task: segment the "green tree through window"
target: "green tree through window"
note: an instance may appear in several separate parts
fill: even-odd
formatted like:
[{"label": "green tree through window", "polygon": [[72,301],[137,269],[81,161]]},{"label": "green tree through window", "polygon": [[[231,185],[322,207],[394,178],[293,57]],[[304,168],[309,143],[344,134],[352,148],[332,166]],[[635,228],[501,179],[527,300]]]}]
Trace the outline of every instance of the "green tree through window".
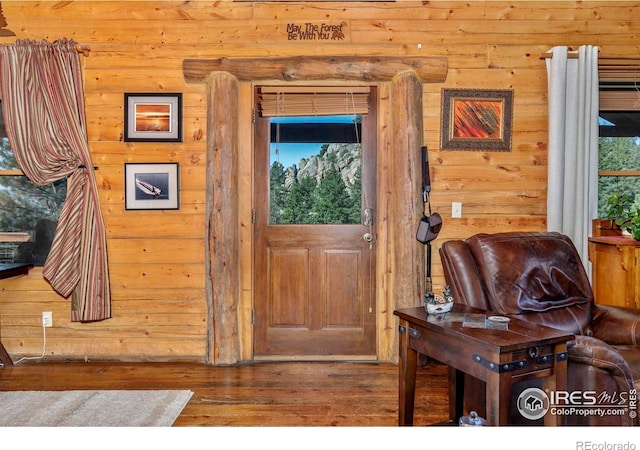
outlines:
[{"label": "green tree through window", "polygon": [[351,214],[354,202],[348,191],[340,173],[333,167],[327,171],[317,187],[312,210],[317,223],[328,224],[338,224],[351,223]]},{"label": "green tree through window", "polygon": [[640,206],[640,177],[636,176],[615,176],[615,172],[632,172],[640,169],[640,137],[601,137],[599,140],[599,171],[612,174],[613,175],[599,176],[598,211],[598,216],[602,218],[606,217],[606,210],[607,200],[612,193],[617,192],[627,194],[635,197],[635,202],[636,206]]},{"label": "green tree through window", "polygon": [[25,176],[20,174],[18,165],[11,150],[8,140],[5,136],[0,139],[0,262],[28,262],[41,266],[44,262],[48,254],[55,229],[66,195],[66,178],[45,186],[35,185]]},{"label": "green tree through window", "polygon": [[313,207],[314,194],[317,186],[315,180],[310,177],[304,177],[301,181],[294,180],[289,188],[285,199],[284,206],[281,217],[281,223],[288,224],[306,224],[317,223],[314,216]]}]

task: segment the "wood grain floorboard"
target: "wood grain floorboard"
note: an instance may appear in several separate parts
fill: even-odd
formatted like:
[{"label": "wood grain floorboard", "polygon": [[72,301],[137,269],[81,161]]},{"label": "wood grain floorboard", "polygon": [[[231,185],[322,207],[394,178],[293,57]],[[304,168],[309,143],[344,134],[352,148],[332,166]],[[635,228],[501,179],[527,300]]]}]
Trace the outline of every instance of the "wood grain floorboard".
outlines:
[{"label": "wood grain floorboard", "polygon": [[[46,361],[30,361],[9,367],[0,368],[0,390],[151,389],[189,389],[195,393],[174,424],[175,427],[257,426],[293,426],[390,427],[398,425],[398,365],[387,363],[340,362],[263,362],[227,367],[215,367],[197,363],[177,362],[153,363]],[[446,366],[431,362],[418,370],[414,425],[426,425],[444,421],[448,415]]]}]

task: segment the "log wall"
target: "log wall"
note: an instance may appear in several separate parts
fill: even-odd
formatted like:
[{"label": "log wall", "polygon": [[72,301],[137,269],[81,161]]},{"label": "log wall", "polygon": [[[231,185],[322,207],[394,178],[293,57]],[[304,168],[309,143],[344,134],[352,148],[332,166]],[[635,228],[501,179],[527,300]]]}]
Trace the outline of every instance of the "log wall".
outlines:
[{"label": "log wall", "polygon": [[[540,55],[556,45],[598,45],[603,55],[637,55],[640,12],[634,2],[584,1],[513,1],[290,2],[128,1],[2,2],[2,11],[13,36],[0,35],[0,44],[12,43],[15,39],[54,40],[65,36],[91,48],[89,56],[83,57],[88,131],[106,226],[111,270],[114,318],[90,324],[70,323],[70,301],[56,296],[42,279],[41,269],[35,268],[27,277],[0,281],[0,331],[4,344],[16,360],[23,355],[38,356],[42,350],[41,311],[53,311],[53,327],[46,330],[46,354],[50,357],[135,360],[182,359],[205,361],[216,345],[208,328],[206,265],[207,155],[207,119],[208,95],[206,83],[187,83],[183,71],[184,59],[326,56],[446,56],[449,65],[445,82],[423,84],[423,143],[429,147],[432,187],[432,209],[442,214],[445,225],[433,246],[433,281],[436,292],[444,283],[437,250],[446,239],[467,237],[475,233],[508,230],[542,230],[546,228],[547,114],[546,67]],[[512,151],[440,151],[441,88],[514,89]],[[137,143],[123,141],[123,94],[127,92],[182,92],[184,105],[184,143]],[[243,359],[251,359],[251,125],[240,121],[238,149],[239,331]],[[124,164],[128,162],[178,162],[180,166],[180,209],[175,211],[124,211]],[[393,247],[393,236],[385,235],[385,225],[395,217],[379,217],[382,247],[378,254],[378,287],[379,357],[394,359],[393,285],[395,264],[384,249]],[[393,191],[389,189],[394,157],[382,146],[379,157],[379,208],[394,204]],[[301,39],[296,27],[340,25],[342,37],[319,41]],[[246,106],[253,90],[245,82],[239,86],[239,116],[250,114]],[[451,219],[451,202],[462,202],[462,219]],[[380,114],[392,114],[383,102]],[[382,100],[389,90],[382,85],[380,95]]]}]

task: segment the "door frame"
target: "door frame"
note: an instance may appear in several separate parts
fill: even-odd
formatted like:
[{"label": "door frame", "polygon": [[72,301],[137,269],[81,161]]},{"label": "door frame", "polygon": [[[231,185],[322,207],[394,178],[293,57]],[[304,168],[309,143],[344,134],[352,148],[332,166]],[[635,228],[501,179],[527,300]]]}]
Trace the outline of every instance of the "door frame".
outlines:
[{"label": "door frame", "polygon": [[421,199],[420,152],[424,137],[422,94],[422,82],[442,83],[446,80],[447,62],[446,57],[353,57],[307,56],[284,58],[226,58],[183,61],[183,72],[187,83],[206,83],[207,99],[207,174],[205,248],[206,255],[205,294],[208,311],[208,328],[206,362],[215,365],[228,365],[252,360],[252,281],[251,206],[252,144],[251,122],[253,103],[253,82],[275,81],[294,82],[325,81],[377,83],[379,95],[378,116],[378,234],[376,286],[378,359],[384,361],[398,361],[397,322],[393,315],[393,309],[420,305],[424,291],[424,247],[415,241],[415,227],[424,213],[424,205]]},{"label": "door frame", "polygon": [[[300,344],[304,341],[301,335],[295,341],[300,352],[294,355],[287,353],[277,354],[273,352],[265,352],[261,354],[253,354],[253,359],[262,361],[269,360],[307,360],[311,361],[326,360],[359,360],[366,361],[377,360],[377,315],[375,305],[377,301],[375,280],[377,251],[377,241],[375,237],[371,248],[363,251],[367,254],[367,261],[363,264],[367,267],[365,279],[367,284],[361,286],[362,298],[361,308],[368,306],[374,312],[368,313],[361,309],[363,323],[361,332],[366,336],[363,340],[355,339],[357,345],[350,347],[343,353],[334,352],[330,354],[318,353],[305,353],[308,348]],[[374,222],[368,229],[375,236],[377,232],[378,205],[377,198],[378,191],[377,186],[377,159],[379,152],[378,127],[378,90],[376,84],[368,84],[370,91],[368,95],[368,116],[363,118],[360,134],[363,175],[361,182],[363,197],[361,205],[361,212],[368,207],[372,209]],[[260,198],[260,194],[269,178],[270,168],[268,161],[268,144],[254,141],[253,155],[254,159],[252,178],[253,182],[262,181],[257,186],[254,184],[252,217],[257,218],[253,222],[253,233],[252,250],[257,253],[253,255],[252,280],[260,284],[261,275],[258,271],[261,266],[266,269],[268,265],[265,258],[259,264],[256,259],[261,257],[266,258],[268,253],[264,247],[260,248],[259,239],[260,234],[257,223],[263,222],[263,233],[282,236],[281,232],[273,229],[273,225],[268,223],[269,210],[268,198]],[[268,125],[269,120],[254,114],[254,139],[265,139],[271,138]],[[274,86],[270,83],[255,83],[254,96],[254,105],[257,110],[260,102],[259,93],[259,88],[263,86]],[[337,338],[335,329],[328,333],[317,328],[309,334],[318,333],[327,333],[327,340],[322,342],[327,344]],[[259,301],[268,302],[263,291],[259,296],[254,294],[259,291],[254,289],[253,304],[253,310],[260,310],[256,303]],[[310,91],[319,86],[337,86],[336,84],[314,83],[295,85],[302,87],[308,86]],[[351,226],[355,225],[362,228],[356,246],[361,245],[366,247],[366,243],[361,240],[361,236],[368,230],[361,224],[345,224]],[[353,329],[345,330],[346,334],[336,340],[346,343],[347,336],[354,338]],[[293,344],[292,339],[275,339],[284,347]],[[261,314],[252,311],[253,324],[252,331],[255,331],[255,322],[260,319]],[[252,344],[253,348],[260,347],[260,341],[256,332]],[[314,239],[321,235],[325,236],[329,239],[336,236],[328,236],[320,232],[317,236],[313,232],[308,237]],[[310,225],[304,225],[302,229],[298,229],[296,233],[306,234],[310,231],[305,229]],[[371,351],[360,351],[366,344],[371,345]],[[348,88],[350,84],[340,84],[338,88]],[[260,160],[261,151],[267,151],[263,156],[266,160]],[[267,170],[266,174],[258,174],[258,170]],[[285,330],[272,330],[278,335]],[[303,330],[297,330],[294,334],[300,333],[305,334]],[[346,246],[353,251],[353,243]],[[262,283],[267,285],[267,280],[263,278]],[[259,211],[266,206],[268,211]],[[279,225],[275,228],[285,227],[288,225]],[[344,244],[336,244],[338,249]],[[295,248],[301,248],[299,243]],[[361,82],[357,86],[364,86]],[[364,295],[369,295],[365,300]],[[267,320],[265,316],[261,320]],[[329,247],[335,250],[334,246]]]}]

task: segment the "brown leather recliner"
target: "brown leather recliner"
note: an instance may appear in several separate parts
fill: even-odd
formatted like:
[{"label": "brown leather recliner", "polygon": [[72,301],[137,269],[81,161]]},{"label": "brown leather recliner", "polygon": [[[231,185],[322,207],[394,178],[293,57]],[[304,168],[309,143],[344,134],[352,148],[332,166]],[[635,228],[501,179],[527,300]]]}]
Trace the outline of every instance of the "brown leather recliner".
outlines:
[{"label": "brown leather recliner", "polygon": [[[567,236],[554,232],[508,232],[491,234],[479,234],[464,240],[451,240],[444,243],[440,250],[445,279],[451,290],[455,302],[481,308],[501,315],[514,316],[566,331],[575,335],[575,341],[569,343],[568,378],[568,392],[591,392],[585,397],[575,397],[579,403],[594,403],[589,399],[595,392],[597,405],[613,405],[602,409],[604,415],[600,416],[583,408],[564,417],[569,425],[639,425],[636,393],[640,388],[640,310],[595,304],[588,276],[573,244]],[[477,398],[470,398],[468,403],[482,407]],[[617,410],[625,410],[622,415],[614,415]]]}]

